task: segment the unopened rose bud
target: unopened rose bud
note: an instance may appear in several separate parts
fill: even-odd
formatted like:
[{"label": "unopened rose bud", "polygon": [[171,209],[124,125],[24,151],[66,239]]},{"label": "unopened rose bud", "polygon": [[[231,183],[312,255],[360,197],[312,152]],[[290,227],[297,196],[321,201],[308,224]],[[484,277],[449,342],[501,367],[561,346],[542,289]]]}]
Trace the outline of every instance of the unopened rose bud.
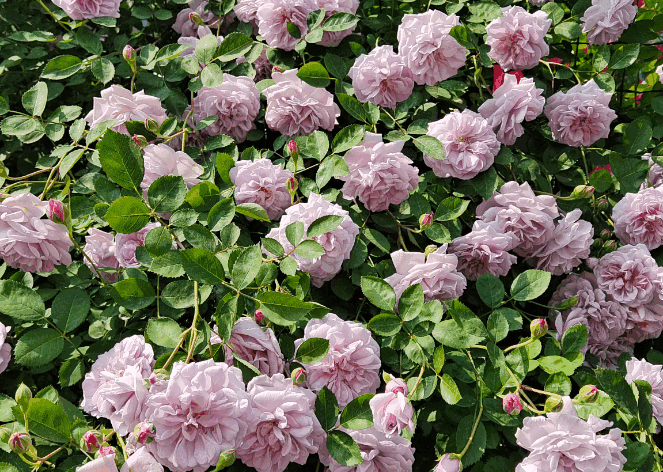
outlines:
[{"label": "unopened rose bud", "polygon": [[95,455],[95,458],[97,458],[109,455],[114,455],[116,454],[116,450],[114,447],[110,446],[101,446]]},{"label": "unopened rose bud", "polygon": [[80,448],[84,451],[88,453],[93,453],[97,451],[102,447],[103,439],[103,434],[96,430],[88,430],[82,437],[80,441]]},{"label": "unopened rose bud", "polygon": [[189,15],[189,20],[194,23],[200,26],[205,26],[205,24],[200,14],[199,14],[195,12],[191,12]]},{"label": "unopened rose bud", "polygon": [[605,241],[609,240],[612,235],[612,233],[609,229],[605,229],[601,231],[600,236],[601,240]]},{"label": "unopened rose bud", "polygon": [[152,423],[148,422],[141,422],[134,427],[134,433],[136,440],[139,444],[148,444],[153,441],[156,433],[155,427]]},{"label": "unopened rose bud", "polygon": [[596,239],[594,239],[591,246],[594,249],[600,249],[603,245],[604,241],[598,238]]},{"label": "unopened rose bud", "polygon": [[141,149],[146,147],[148,145],[148,141],[147,140],[144,136],[140,135],[133,135],[131,138]]},{"label": "unopened rose bud", "polygon": [[580,185],[575,187],[570,197],[572,199],[583,199],[591,197],[594,191],[594,187],[587,185]]},{"label": "unopened rose bud", "polygon": [[579,390],[579,394],[575,399],[583,403],[592,403],[598,398],[599,392],[598,388],[593,385],[585,385]]},{"label": "unopened rose bud", "polygon": [[438,248],[436,245],[429,245],[425,247],[424,253],[425,257],[435,252]]},{"label": "unopened rose bud", "polygon": [[235,462],[236,458],[236,454],[234,449],[230,449],[221,453],[220,457],[215,470],[219,471],[231,466]]},{"label": "unopened rose bud", "polygon": [[597,201],[597,208],[601,211],[605,211],[609,209],[610,207],[609,201],[604,197]]},{"label": "unopened rose bud", "polygon": [[533,339],[538,339],[545,335],[548,331],[548,327],[547,323],[545,319],[540,318],[532,321],[530,327],[531,335]]},{"label": "unopened rose bud", "polygon": [[299,155],[299,152],[298,147],[296,141],[292,140],[291,139],[288,143],[288,151],[289,155],[295,158]]},{"label": "unopened rose bud", "polygon": [[463,468],[461,461],[461,457],[457,454],[450,454],[446,453],[439,460],[433,472],[461,472]]},{"label": "unopened rose bud", "polygon": [[281,67],[277,66],[273,66],[272,72],[274,73],[275,72],[282,73],[284,71]]},{"label": "unopened rose bud", "polygon": [[151,118],[146,118],[144,123],[146,128],[150,131],[154,132],[158,132],[159,128],[159,125],[156,120],[155,120]]},{"label": "unopened rose bud", "polygon": [[25,384],[21,383],[17,390],[15,394],[15,400],[20,407],[23,412],[26,412],[28,408],[30,400],[32,399],[32,393],[30,389]]},{"label": "unopened rose bud", "polygon": [[123,52],[123,57],[129,64],[133,64],[135,62],[136,58],[136,52],[131,45],[128,44],[124,47]]},{"label": "unopened rose bud", "polygon": [[568,299],[564,301],[560,304],[558,308],[561,310],[566,310],[574,307],[578,305],[579,300],[578,296],[573,296]]},{"label": "unopened rose bud", "polygon": [[29,449],[32,444],[32,440],[28,434],[23,432],[16,432],[11,435],[9,441],[9,445],[12,451],[19,453],[25,452]]},{"label": "unopened rose bud", "polygon": [[48,202],[48,208],[49,218],[53,221],[57,223],[65,223],[65,213],[64,208],[62,202],[57,200],[51,199]]},{"label": "unopened rose bud", "polygon": [[298,184],[297,180],[293,177],[290,177],[286,183],[286,187],[289,192],[291,195],[295,193],[296,192],[298,188]]},{"label": "unopened rose bud", "polygon": [[399,378],[393,378],[386,384],[385,391],[387,393],[400,393],[407,397],[409,391],[408,387],[405,381]]},{"label": "unopened rose bud", "polygon": [[305,369],[301,367],[297,367],[299,368],[294,369],[291,374],[291,378],[293,382],[295,385],[299,385],[305,382],[307,377]]},{"label": "unopened rose bud", "polygon": [[563,406],[563,402],[561,398],[557,397],[549,396],[546,400],[544,407],[544,411],[547,413],[553,412],[557,412],[561,410]]},{"label": "unopened rose bud", "polygon": [[613,240],[609,240],[611,241],[607,241],[603,246],[603,249],[605,253],[609,253],[615,251],[618,247],[618,243]]},{"label": "unopened rose bud", "polygon": [[521,400],[519,396],[515,394],[507,394],[503,399],[503,408],[505,412],[511,415],[518,415],[522,410],[522,404]]},{"label": "unopened rose bud", "polygon": [[433,222],[433,214],[427,214],[420,215],[419,222],[421,230],[424,230],[430,228]]},{"label": "unopened rose bud", "polygon": [[263,310],[257,309],[254,313],[254,317],[255,321],[259,324],[263,324],[265,317],[262,311]]}]

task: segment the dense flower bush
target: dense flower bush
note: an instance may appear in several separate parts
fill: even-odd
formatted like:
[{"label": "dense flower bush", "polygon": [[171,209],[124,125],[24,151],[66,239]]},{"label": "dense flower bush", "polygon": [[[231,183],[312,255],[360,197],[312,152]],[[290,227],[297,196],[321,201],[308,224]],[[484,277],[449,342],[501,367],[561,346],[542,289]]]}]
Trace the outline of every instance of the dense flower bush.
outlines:
[{"label": "dense flower bush", "polygon": [[390,0],[37,0],[0,2],[0,377],[0,472],[314,472],[663,472],[663,119],[663,3],[659,0]]}]

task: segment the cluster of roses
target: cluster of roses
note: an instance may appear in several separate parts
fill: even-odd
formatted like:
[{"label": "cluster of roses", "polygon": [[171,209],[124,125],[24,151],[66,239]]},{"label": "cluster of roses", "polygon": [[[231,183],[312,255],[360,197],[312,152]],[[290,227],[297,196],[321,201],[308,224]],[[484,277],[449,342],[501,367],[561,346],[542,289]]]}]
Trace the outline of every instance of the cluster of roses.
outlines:
[{"label": "cluster of roses", "polygon": [[[139,471],[163,471],[163,464],[174,472],[203,471],[217,463],[222,455],[235,456],[260,472],[282,472],[290,462],[305,464],[310,454],[319,454],[320,459],[331,471],[346,470],[329,455],[325,445],[326,435],[314,413],[316,394],[326,386],[335,396],[341,409],[361,394],[375,394],[380,384],[380,349],[368,330],[358,323],[345,321],[330,313],[323,318],[310,321],[296,347],[308,339],[323,338],[330,341],[329,352],[323,360],[312,364],[304,364],[306,380],[301,375],[283,376],[289,368],[272,330],[261,328],[254,319],[243,317],[234,325],[229,341],[224,345],[225,361],[175,362],[169,376],[162,370],[153,370],[155,362],[152,347],[139,335],[126,338],[96,360],[83,383],[83,410],[95,417],[109,419],[116,434],[127,437],[128,462]],[[366,467],[397,472],[411,471],[414,460],[410,442],[399,435],[404,428],[414,433],[413,408],[409,402],[407,385],[401,379],[389,379],[384,393],[375,395],[370,402],[375,425],[363,430],[342,430],[353,437],[358,444]],[[245,385],[240,370],[233,366],[234,356],[248,362],[262,373]],[[103,448],[96,460],[78,468],[79,472],[98,470],[102,463],[115,463],[106,456],[115,454],[113,448]],[[83,439],[88,451],[100,449],[99,440],[92,432]],[[211,344],[221,343],[219,335],[212,335]],[[261,312],[256,312],[256,319],[262,321]]]}]

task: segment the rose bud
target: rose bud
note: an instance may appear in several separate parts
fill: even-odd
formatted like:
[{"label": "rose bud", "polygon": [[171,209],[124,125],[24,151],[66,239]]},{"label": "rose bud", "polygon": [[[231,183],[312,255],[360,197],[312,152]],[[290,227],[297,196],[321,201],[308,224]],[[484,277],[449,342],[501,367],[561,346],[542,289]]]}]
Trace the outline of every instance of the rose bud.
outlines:
[{"label": "rose bud", "polygon": [[548,332],[548,327],[547,323],[545,319],[540,318],[532,321],[530,327],[531,335],[533,339],[538,339],[543,336]]},{"label": "rose bud", "polygon": [[460,456],[456,454],[450,454],[446,453],[439,460],[433,472],[460,472],[463,468]]},{"label": "rose bud", "polygon": [[609,229],[605,229],[601,231],[600,236],[601,240],[605,241],[609,240],[612,235],[612,233]]},{"label": "rose bud", "polygon": [[294,177],[290,177],[286,183],[286,187],[288,191],[292,194],[294,194],[298,188],[298,184],[296,179]]},{"label": "rose bud", "polygon": [[438,248],[436,245],[430,245],[425,248],[424,253],[425,257],[435,252]]},{"label": "rose bud", "polygon": [[292,140],[291,139],[288,143],[288,149],[289,155],[295,158],[299,155],[298,147],[296,141]]},{"label": "rose bud", "polygon": [[571,308],[577,306],[579,300],[578,296],[573,296],[566,300],[561,303],[558,308],[561,310],[566,310]]},{"label": "rose bud", "polygon": [[583,403],[591,403],[595,401],[598,397],[599,391],[597,387],[593,385],[585,385],[579,390],[579,394],[575,399]]},{"label": "rose bud", "polygon": [[136,59],[136,52],[131,45],[128,44],[124,47],[123,52],[123,56],[126,61],[130,64],[134,63]]},{"label": "rose bud", "polygon": [[430,228],[433,222],[433,215],[432,213],[430,214],[425,214],[420,216],[419,221],[420,226],[421,230],[424,230]]},{"label": "rose bud", "polygon": [[569,199],[581,199],[590,198],[594,191],[594,187],[587,185],[580,185],[575,187]]},{"label": "rose bud", "polygon": [[103,441],[103,436],[101,432],[94,430],[88,430],[82,437],[80,441],[80,448],[86,452],[89,453],[95,452],[99,450]]},{"label": "rose bud", "polygon": [[259,324],[263,324],[265,317],[262,311],[263,310],[257,309],[254,313],[254,317],[255,321]]},{"label": "rose bud", "polygon": [[31,447],[32,443],[30,436],[26,433],[22,432],[16,432],[11,435],[9,441],[9,445],[13,452],[21,453],[25,452]]},{"label": "rose bud", "polygon": [[189,20],[194,23],[200,26],[205,26],[205,24],[200,14],[199,14],[195,12],[191,12],[189,15]]},{"label": "rose bud", "polygon": [[53,221],[57,223],[65,223],[65,215],[64,208],[62,202],[57,200],[51,199],[48,202],[48,208],[49,218]]},{"label": "rose bud", "polygon": [[219,471],[231,466],[235,462],[236,454],[234,449],[230,449],[221,453],[215,471]]},{"label": "rose bud", "polygon": [[15,394],[15,400],[20,407],[23,412],[27,411],[30,399],[32,399],[32,393],[30,389],[26,385],[22,383],[18,388]]},{"label": "rose bud", "polygon": [[563,402],[561,397],[557,397],[549,396],[546,400],[544,407],[544,411],[547,413],[552,412],[557,412],[561,410],[563,406]]},{"label": "rose bud", "polygon": [[601,211],[605,211],[609,209],[610,207],[609,201],[604,197],[600,199],[599,198],[596,205],[598,210],[599,209]]},{"label": "rose bud", "polygon": [[291,374],[291,378],[293,382],[295,385],[299,385],[305,382],[306,380],[306,370],[301,367],[297,367],[299,368],[294,369]]},{"label": "rose bud", "polygon": [[151,118],[146,118],[145,121],[145,126],[149,131],[156,132],[159,130],[159,125],[157,121]]},{"label": "rose bud", "polygon": [[153,441],[156,433],[155,427],[152,423],[148,422],[141,422],[134,427],[134,432],[136,440],[139,444],[148,444]]},{"label": "rose bud", "polygon": [[148,141],[147,140],[144,136],[140,135],[133,135],[131,139],[138,145],[141,149],[146,147],[148,145]]},{"label": "rose bud", "polygon": [[522,410],[522,404],[521,400],[519,396],[511,393],[506,395],[503,399],[503,407],[504,411],[511,415],[518,415]]},{"label": "rose bud", "polygon": [[603,249],[606,254],[614,251],[619,248],[618,247],[618,243],[613,240],[609,240],[611,241],[607,241],[603,246]]}]

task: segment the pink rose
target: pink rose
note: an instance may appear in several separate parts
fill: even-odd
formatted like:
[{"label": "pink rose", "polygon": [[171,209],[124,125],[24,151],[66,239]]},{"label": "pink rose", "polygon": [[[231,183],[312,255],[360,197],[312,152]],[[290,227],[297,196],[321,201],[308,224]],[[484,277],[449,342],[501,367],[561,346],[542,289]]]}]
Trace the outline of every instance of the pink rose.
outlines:
[{"label": "pink rose", "polygon": [[82,466],[76,468],[76,472],[118,472],[117,466],[115,462],[115,455],[110,455],[102,456],[87,463]]},{"label": "pink rose", "polygon": [[399,204],[408,198],[410,193],[419,183],[418,169],[412,165],[412,160],[405,156],[401,151],[405,143],[404,141],[396,141],[388,143],[383,142],[381,135],[367,132],[362,143],[350,149],[344,157],[351,173],[339,178],[345,182],[343,189],[343,197],[349,200],[359,199],[367,209],[374,212],[387,210],[389,206]]},{"label": "pink rose", "polygon": [[168,118],[165,110],[161,105],[159,98],[147,95],[142,90],[133,94],[128,90],[118,85],[111,85],[110,87],[101,91],[101,98],[93,98],[93,108],[85,118],[91,129],[103,121],[115,119],[120,121],[111,129],[124,134],[129,134],[124,123],[128,121],[144,121],[148,118],[154,120],[160,125]]},{"label": "pink rose", "polygon": [[257,12],[260,2],[256,0],[238,0],[234,7],[234,12],[238,19],[242,22],[251,24],[253,27],[253,33],[258,35],[258,25]]},{"label": "pink rose", "polygon": [[[360,4],[359,0],[316,0],[317,8],[325,10],[325,20],[335,14],[342,13],[356,14]],[[349,36],[354,31],[355,27],[340,31],[324,31],[322,40],[317,43],[318,45],[328,47],[337,47],[345,37]]]},{"label": "pink rose", "polygon": [[384,433],[389,437],[396,435],[400,435],[401,431],[407,429],[410,433],[414,433],[414,426],[413,419],[414,411],[412,405],[403,393],[388,392],[375,395],[369,402],[373,417],[375,428]]},{"label": "pink rose", "polygon": [[623,244],[629,244],[633,245],[644,244],[650,251],[655,249],[663,244],[663,187],[651,187],[640,190],[637,194],[627,193],[614,207],[612,212],[615,234]]},{"label": "pink rose", "polygon": [[461,25],[458,16],[454,14],[448,15],[438,10],[429,10],[423,13],[415,14],[405,14],[401,23],[398,28],[398,47],[399,55],[403,57],[412,73],[417,84],[430,86],[454,76],[465,63],[467,53],[467,49],[459,44],[449,33],[454,26]]},{"label": "pink rose", "polygon": [[439,460],[433,472],[461,472],[462,466],[460,459],[454,457],[450,454],[444,454]]},{"label": "pink rose", "polygon": [[142,366],[138,365],[128,365],[125,370],[111,381],[104,382],[98,388],[94,394],[96,412],[99,416],[110,420],[114,430],[124,437],[141,421],[144,411],[145,402],[148,394],[148,390],[144,383],[145,378]]},{"label": "pink rose", "polygon": [[297,349],[306,340],[312,338],[323,338],[329,340],[330,344],[328,353],[323,360],[312,364],[305,364],[307,375],[306,386],[316,393],[326,386],[334,393],[341,409],[358,396],[369,393],[375,393],[380,383],[379,372],[381,364],[380,357],[380,349],[376,341],[372,337],[370,331],[357,322],[341,320],[338,316],[331,312],[321,319],[313,319],[308,322],[304,330],[304,337],[294,342]]},{"label": "pink rose", "polygon": [[257,11],[257,21],[260,35],[270,47],[282,49],[286,51],[292,51],[300,40],[290,34],[287,29],[287,24],[292,23],[299,29],[302,39],[309,31],[307,24],[307,18],[310,13],[318,8],[313,0],[266,0],[259,3]]},{"label": "pink rose", "polygon": [[396,393],[394,394],[400,393],[407,396],[409,392],[409,389],[405,381],[399,378],[392,378],[387,383],[385,387],[385,392],[390,393]]},{"label": "pink rose", "polygon": [[140,246],[144,246],[147,234],[153,229],[161,226],[161,223],[149,223],[144,227],[135,233],[127,234],[118,233],[115,238],[116,248],[116,256],[121,268],[138,268],[141,266],[136,257],[136,249]]},{"label": "pink rose", "polygon": [[53,271],[55,265],[69,265],[72,261],[69,251],[72,245],[67,228],[46,218],[48,211],[48,202],[41,201],[34,195],[30,193],[13,194],[0,202],[0,256],[9,266],[27,272],[34,272],[45,273]]},{"label": "pink rose", "polygon": [[4,372],[8,366],[11,359],[11,352],[12,350],[11,345],[6,342],[11,327],[7,326],[0,322],[0,373]]},{"label": "pink rose", "polygon": [[660,166],[653,161],[651,153],[645,153],[642,157],[643,160],[647,160],[650,167],[647,179],[642,183],[641,190],[650,186],[654,187],[658,187],[663,186],[663,167]]},{"label": "pink rose", "polygon": [[645,360],[640,360],[633,358],[626,362],[626,374],[625,379],[630,384],[637,380],[642,380],[648,382],[652,389],[651,400],[653,415],[659,424],[663,424],[663,366],[651,364]]},{"label": "pink rose", "polygon": [[79,21],[92,18],[107,17],[120,18],[120,5],[123,0],[52,0],[57,7],[62,8],[69,17],[73,20]]},{"label": "pink rose", "polygon": [[119,472],[164,472],[163,466],[148,452],[146,448],[140,448],[127,459]]},{"label": "pink rose", "polygon": [[493,20],[485,27],[488,37],[485,43],[491,47],[489,54],[505,71],[530,69],[537,66],[541,58],[549,55],[549,47],[545,41],[545,37],[552,22],[544,11],[538,11],[534,13],[529,13],[523,8],[519,6],[502,7],[503,16]]},{"label": "pink rose", "polygon": [[110,271],[106,270],[98,270],[98,275],[107,283],[115,283],[118,279],[118,275],[117,271],[120,267],[118,259],[117,261],[115,239],[113,235],[95,228],[90,228],[85,239],[86,243],[83,250],[85,255],[84,260],[85,264],[96,274],[98,269],[111,269]]},{"label": "pink rose", "polygon": [[283,164],[275,165],[268,159],[262,158],[254,161],[242,160],[237,161],[229,173],[231,180],[236,187],[234,193],[236,204],[249,203],[256,203],[266,210],[270,220],[277,220],[291,204],[291,197],[286,186],[287,181],[294,176],[290,171],[283,169]]},{"label": "pink rose", "polygon": [[360,102],[364,103],[368,102],[387,108],[395,108],[398,103],[407,99],[412,93],[414,85],[413,75],[408,67],[404,58],[394,53],[392,45],[385,45],[374,48],[369,54],[361,54],[355,61],[353,67],[349,70],[348,75],[352,80],[355,95]]},{"label": "pink rose", "polygon": [[639,8],[632,0],[592,0],[592,5],[586,9],[581,20],[583,27],[582,32],[587,33],[587,43],[595,45],[600,45],[610,43],[617,41],[622,34],[634,20]]},{"label": "pink rose", "polygon": [[195,186],[200,181],[199,177],[204,173],[204,168],[198,164],[187,154],[181,151],[176,151],[165,144],[150,145],[143,149],[145,172],[141,185],[144,197],[147,201],[147,196],[148,190],[154,181],[163,176],[182,176],[188,190]]},{"label": "pink rose", "polygon": [[495,156],[499,153],[500,144],[488,121],[477,113],[467,109],[461,112],[456,110],[446,115],[440,120],[429,123],[427,135],[435,137],[444,145],[445,155],[444,160],[439,160],[424,154],[424,162],[431,168],[438,177],[454,177],[464,180],[469,180],[492,166]]},{"label": "pink rose", "polygon": [[[210,11],[205,9],[209,2],[202,0],[193,0],[188,4],[188,8],[181,10],[178,14],[175,22],[172,27],[177,32],[184,36],[188,36],[193,37],[199,35],[201,26],[195,23],[191,19],[191,14],[194,13],[199,15],[203,23],[208,26],[214,26],[219,18]],[[204,34],[199,36],[201,37],[205,35]]]}]

